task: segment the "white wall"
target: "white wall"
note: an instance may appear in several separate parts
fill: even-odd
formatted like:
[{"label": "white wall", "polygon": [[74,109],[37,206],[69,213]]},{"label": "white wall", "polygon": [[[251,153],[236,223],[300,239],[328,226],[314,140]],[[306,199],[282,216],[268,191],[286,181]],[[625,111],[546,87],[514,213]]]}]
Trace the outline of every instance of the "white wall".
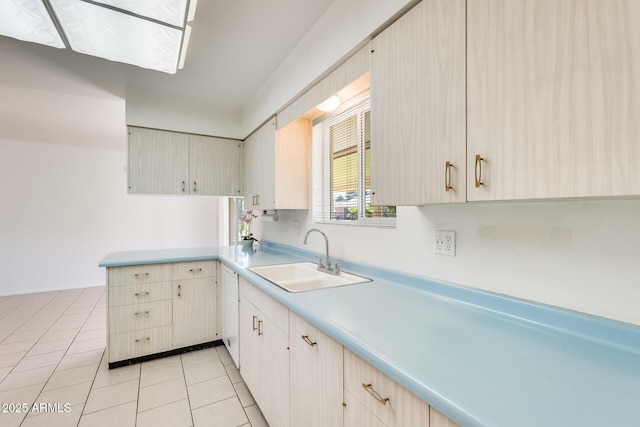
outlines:
[{"label": "white wall", "polygon": [[131,196],[126,194],[126,154],[125,150],[99,149],[60,145],[0,140],[0,193],[3,197],[0,212],[0,295],[100,285],[105,284],[105,271],[96,265],[108,252],[135,249],[204,246],[216,246],[218,242],[218,199],[210,197],[195,198],[187,197]]},{"label": "white wall", "polygon": [[[314,226],[326,232],[329,237],[332,256],[408,272],[436,279],[554,305],[640,325],[640,200],[591,200],[587,201],[554,201],[540,202],[467,204],[451,206],[398,207],[397,229],[382,229],[365,227],[313,224],[308,213],[301,211],[280,212],[280,221],[262,223],[262,238],[324,253],[324,242],[319,236],[309,239],[309,246],[302,246],[303,233]],[[452,230],[457,232],[457,257],[433,255],[433,230]],[[293,235],[293,220],[301,220],[301,235]]]}]

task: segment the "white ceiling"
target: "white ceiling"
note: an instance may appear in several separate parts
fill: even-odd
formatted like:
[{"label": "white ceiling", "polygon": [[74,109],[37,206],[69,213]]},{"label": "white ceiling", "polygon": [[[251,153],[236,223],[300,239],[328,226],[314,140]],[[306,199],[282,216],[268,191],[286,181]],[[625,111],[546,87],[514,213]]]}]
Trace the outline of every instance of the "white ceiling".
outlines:
[{"label": "white ceiling", "polygon": [[[290,53],[298,43],[334,2],[333,0],[200,0],[198,4],[184,69],[172,75],[93,57],[66,50],[61,50],[5,38],[0,42],[0,59],[14,57],[17,51],[23,57],[35,58],[41,67],[45,67],[53,73],[64,74],[67,80],[76,79],[88,82],[114,93],[124,89],[125,93],[149,94],[150,98],[169,102],[174,98],[179,102],[190,100],[212,112],[239,113],[242,108]],[[22,78],[0,70],[0,85],[19,85]],[[39,79],[34,85],[47,85]],[[59,86],[56,90],[64,92]]]}]

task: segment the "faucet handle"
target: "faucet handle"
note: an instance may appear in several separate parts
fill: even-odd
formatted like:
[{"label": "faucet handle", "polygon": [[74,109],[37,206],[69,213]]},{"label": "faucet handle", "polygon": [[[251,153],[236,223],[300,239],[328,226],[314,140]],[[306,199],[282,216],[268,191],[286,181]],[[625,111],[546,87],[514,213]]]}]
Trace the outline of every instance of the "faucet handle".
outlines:
[{"label": "faucet handle", "polygon": [[318,268],[324,268],[324,263],[321,256],[317,256],[315,257],[318,262]]},{"label": "faucet handle", "polygon": [[340,267],[342,266],[342,262],[338,261],[336,261],[334,266],[333,273],[335,275],[340,275]]}]

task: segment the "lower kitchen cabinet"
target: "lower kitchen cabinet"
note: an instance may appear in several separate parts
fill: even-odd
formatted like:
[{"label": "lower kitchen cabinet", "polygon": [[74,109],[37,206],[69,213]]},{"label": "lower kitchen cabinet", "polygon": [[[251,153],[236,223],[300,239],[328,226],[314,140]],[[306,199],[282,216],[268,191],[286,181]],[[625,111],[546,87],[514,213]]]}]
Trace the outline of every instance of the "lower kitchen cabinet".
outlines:
[{"label": "lower kitchen cabinet", "polygon": [[240,295],[239,310],[239,348],[240,372],[246,384],[260,408],[265,418],[271,427],[289,427],[289,362],[288,309],[259,290],[245,280],[240,278],[239,291]]},{"label": "lower kitchen cabinet", "polygon": [[345,427],[350,426],[379,425],[390,427],[414,426],[419,427],[456,427],[457,425],[394,381],[350,351],[345,348],[344,356]]},{"label": "lower kitchen cabinet", "polygon": [[216,306],[216,289],[214,276],[196,279],[174,281],[173,286],[174,295],[173,300],[173,345],[178,348],[200,343],[216,340],[216,311],[212,308]]},{"label": "lower kitchen cabinet", "polygon": [[290,426],[321,427],[331,426],[338,427],[343,426],[343,346],[292,312],[290,314]]},{"label": "lower kitchen cabinet", "polygon": [[219,337],[218,323],[217,273],[219,261],[191,261],[184,262],[112,267],[107,268],[108,330],[108,360],[110,364],[191,346],[216,341]]},{"label": "lower kitchen cabinet", "polygon": [[364,426],[371,427],[385,427],[385,424],[381,421],[348,391],[345,388],[344,393],[344,427],[360,427]]}]

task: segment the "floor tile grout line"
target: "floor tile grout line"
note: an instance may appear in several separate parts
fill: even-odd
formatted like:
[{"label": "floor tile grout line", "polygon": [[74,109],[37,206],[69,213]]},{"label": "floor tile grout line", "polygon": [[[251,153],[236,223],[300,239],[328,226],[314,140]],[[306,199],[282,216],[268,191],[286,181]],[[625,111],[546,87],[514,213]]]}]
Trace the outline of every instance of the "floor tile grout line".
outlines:
[{"label": "floor tile grout line", "polygon": [[181,354],[180,357],[180,361],[182,369],[182,377],[184,382],[187,395],[187,400],[189,407],[189,414],[191,421],[191,426],[195,427],[195,421],[193,415],[193,409],[191,405],[191,400],[189,392],[189,388],[187,383],[184,362]]}]

